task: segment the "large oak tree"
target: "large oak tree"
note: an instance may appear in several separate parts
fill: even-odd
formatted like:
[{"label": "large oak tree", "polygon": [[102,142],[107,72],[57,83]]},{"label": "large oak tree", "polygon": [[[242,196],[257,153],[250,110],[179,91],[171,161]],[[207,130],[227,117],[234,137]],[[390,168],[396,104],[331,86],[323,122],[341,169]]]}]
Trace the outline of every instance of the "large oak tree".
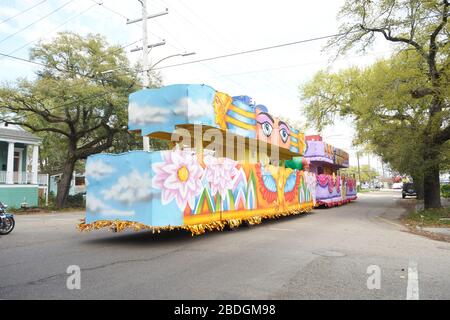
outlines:
[{"label": "large oak tree", "polygon": [[[139,81],[136,70],[131,69],[123,47],[108,44],[103,37],[91,34],[83,37],[74,33],[60,33],[53,41],[39,44],[31,50],[31,59],[44,66],[37,72],[36,78],[32,80],[19,79],[16,83],[0,86],[0,107],[9,114],[8,122],[20,125],[45,138],[42,155],[46,158],[45,164],[53,171],[63,172],[58,186],[57,207],[65,206],[74,169],[78,160],[85,159],[90,155],[123,147],[128,141],[132,141],[127,132],[127,113],[128,95],[138,89]],[[108,70],[116,70],[113,72],[104,72]]]},{"label": "large oak tree", "polygon": [[[395,65],[385,66],[390,76],[385,78],[381,73],[376,82],[370,82],[381,90],[376,91],[366,85],[363,89],[357,85],[355,79],[360,77],[359,86],[364,84],[364,77],[370,77],[370,71],[363,72],[351,70],[335,75],[319,74],[316,78],[316,96],[311,95],[314,85],[307,88],[304,97],[309,103],[310,110],[317,108],[316,112],[310,112],[311,119],[322,125],[330,121],[329,115],[338,113],[367,119],[359,122],[359,129],[370,126],[370,121],[378,121],[380,131],[385,143],[404,149],[409,144],[415,147],[404,150],[414,151],[417,157],[413,159],[415,163],[420,159],[421,171],[418,176],[423,175],[424,196],[426,209],[440,207],[440,192],[439,173],[442,162],[442,148],[450,138],[449,109],[449,86],[450,48],[449,38],[450,30],[448,22],[449,0],[347,0],[340,12],[340,35],[330,42],[329,47],[337,49],[338,55],[342,55],[353,49],[364,50],[374,44],[377,38],[397,45],[397,53]],[[348,86],[351,82],[356,86],[351,88],[354,95],[360,89],[361,96],[374,101],[358,100],[366,106],[365,112],[378,117],[364,117],[354,100],[348,100],[350,91]],[[395,135],[394,125],[403,130],[401,134],[409,136],[411,140],[388,139],[389,135]],[[323,88],[317,88],[317,82],[322,76]],[[382,123],[390,123],[389,130],[383,130]],[[325,101],[334,94],[333,102]],[[399,73],[395,75],[394,70]]]}]

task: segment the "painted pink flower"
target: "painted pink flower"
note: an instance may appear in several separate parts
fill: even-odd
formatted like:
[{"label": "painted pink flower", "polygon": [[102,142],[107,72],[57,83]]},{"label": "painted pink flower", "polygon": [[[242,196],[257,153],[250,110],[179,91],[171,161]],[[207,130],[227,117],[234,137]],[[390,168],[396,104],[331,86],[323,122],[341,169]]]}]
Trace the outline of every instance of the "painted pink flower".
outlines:
[{"label": "painted pink flower", "polygon": [[238,171],[236,167],[237,163],[236,161],[226,158],[217,158],[207,154],[204,158],[204,162],[206,166],[205,172],[205,176],[206,180],[210,185],[211,195],[214,196],[218,193],[221,195],[222,199],[224,199],[228,190],[233,188],[233,177],[237,175]]},{"label": "painted pink flower", "polygon": [[162,157],[165,162],[156,163],[152,165],[155,175],[152,180],[153,187],[162,190],[162,204],[165,205],[175,200],[179,208],[184,211],[187,205],[194,210],[195,202],[195,197],[201,193],[203,188],[201,181],[203,173],[203,169],[199,163],[196,156],[192,152],[176,150],[172,151],[162,152]]}]

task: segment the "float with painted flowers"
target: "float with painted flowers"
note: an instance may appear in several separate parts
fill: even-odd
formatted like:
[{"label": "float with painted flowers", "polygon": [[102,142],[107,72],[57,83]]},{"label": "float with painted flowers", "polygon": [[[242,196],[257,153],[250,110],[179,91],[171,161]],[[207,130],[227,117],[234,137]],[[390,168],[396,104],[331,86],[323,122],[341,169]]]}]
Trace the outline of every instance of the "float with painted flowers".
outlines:
[{"label": "float with painted flowers", "polygon": [[144,89],[130,95],[128,111],[129,119],[128,127],[130,131],[138,132],[141,136],[166,140],[169,146],[165,151],[132,151],[122,154],[99,154],[89,157],[86,164],[87,193],[86,200],[86,219],[78,226],[82,231],[108,227],[120,232],[126,228],[159,230],[186,229],[195,234],[201,234],[208,230],[222,230],[227,226],[233,228],[243,223],[258,224],[264,219],[298,214],[310,211],[316,204],[317,175],[307,170],[309,163],[303,156],[307,146],[304,134],[284,121],[271,115],[267,107],[256,104],[247,96],[232,97],[205,85],[173,85],[155,89]]}]

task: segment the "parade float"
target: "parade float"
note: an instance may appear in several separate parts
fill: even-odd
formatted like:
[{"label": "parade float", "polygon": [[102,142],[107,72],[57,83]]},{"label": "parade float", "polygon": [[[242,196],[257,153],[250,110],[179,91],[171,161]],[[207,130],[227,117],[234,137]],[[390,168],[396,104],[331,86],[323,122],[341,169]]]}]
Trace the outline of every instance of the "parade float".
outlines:
[{"label": "parade float", "polygon": [[281,119],[272,116],[266,106],[255,104],[249,96],[232,97],[205,85],[172,85],[156,89],[144,89],[130,95],[128,111],[128,129],[144,137],[167,140],[169,148],[161,151],[132,151],[122,154],[99,154],[88,157],[86,165],[87,193],[86,198],[86,217],[78,227],[83,231],[105,228],[121,231],[128,228],[136,230],[150,229],[154,231],[180,229],[186,229],[195,234],[201,234],[208,230],[222,230],[226,227],[234,228],[243,223],[260,224],[261,220],[310,212],[316,205],[316,185],[320,188],[315,173],[308,171],[309,161],[304,157],[307,146],[304,134]]},{"label": "parade float", "polygon": [[316,193],[316,202],[317,206],[322,206],[331,207],[341,205],[357,199],[356,180],[352,177],[339,175],[339,169],[349,168],[349,155],[344,151],[324,142],[321,136],[315,136],[309,136],[305,137],[306,143],[306,150],[304,156],[309,162],[309,171],[315,174],[317,178]]}]

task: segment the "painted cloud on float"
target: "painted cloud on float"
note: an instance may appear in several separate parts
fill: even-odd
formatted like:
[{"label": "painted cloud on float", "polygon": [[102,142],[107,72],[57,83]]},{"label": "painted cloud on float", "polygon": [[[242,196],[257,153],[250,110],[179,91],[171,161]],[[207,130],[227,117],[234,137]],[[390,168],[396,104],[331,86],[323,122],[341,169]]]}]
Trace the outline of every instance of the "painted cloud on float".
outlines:
[{"label": "painted cloud on float", "polygon": [[98,180],[110,175],[111,174],[115,172],[115,169],[111,166],[101,160],[96,160],[98,161],[91,161],[87,167],[85,172],[88,177]]},{"label": "painted cloud on float", "polygon": [[143,174],[135,170],[133,170],[129,175],[125,176],[121,176],[115,184],[111,188],[102,191],[105,200],[115,200],[128,205],[132,204],[136,202],[143,202],[151,200],[154,193],[152,190],[152,182],[149,171]]},{"label": "painted cloud on float", "polygon": [[92,194],[88,194],[86,199],[86,203],[87,209],[90,213],[111,216],[131,216],[136,215],[134,211],[121,210],[115,209],[108,205],[104,202]]}]

